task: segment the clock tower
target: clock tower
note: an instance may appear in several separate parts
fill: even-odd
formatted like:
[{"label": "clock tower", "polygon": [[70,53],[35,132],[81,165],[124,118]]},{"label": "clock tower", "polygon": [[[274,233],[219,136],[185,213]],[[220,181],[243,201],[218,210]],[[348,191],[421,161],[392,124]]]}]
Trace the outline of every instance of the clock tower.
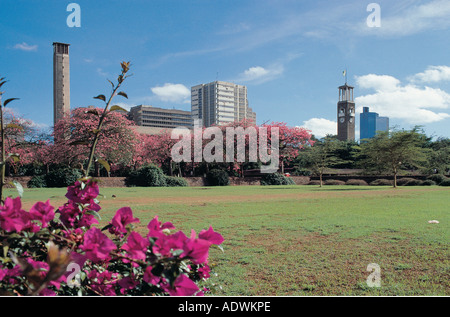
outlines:
[{"label": "clock tower", "polygon": [[339,140],[344,141],[355,141],[355,106],[353,90],[355,88],[346,84],[339,87],[339,100],[337,106],[337,135]]}]

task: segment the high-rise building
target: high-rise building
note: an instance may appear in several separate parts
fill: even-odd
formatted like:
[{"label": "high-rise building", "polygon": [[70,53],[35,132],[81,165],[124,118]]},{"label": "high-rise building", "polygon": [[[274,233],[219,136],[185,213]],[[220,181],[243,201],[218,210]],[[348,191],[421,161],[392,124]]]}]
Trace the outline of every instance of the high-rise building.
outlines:
[{"label": "high-rise building", "polygon": [[66,115],[70,114],[70,73],[69,52],[69,48],[70,44],[67,44],[55,42],[53,44],[54,49],[53,58],[53,85],[54,113],[54,124]]},{"label": "high-rise building", "polygon": [[355,88],[346,84],[339,87],[339,100],[337,106],[337,136],[339,140],[344,141],[354,141],[355,137],[355,107],[354,96],[353,89]]},{"label": "high-rise building", "polygon": [[193,120],[199,120],[204,127],[208,127],[214,125],[221,125],[246,119],[256,122],[256,113],[252,111],[248,104],[247,93],[247,88],[246,86],[220,81],[217,81],[206,84],[202,84],[191,87],[191,109]]},{"label": "high-rise building", "polygon": [[363,111],[360,115],[360,140],[371,138],[376,135],[377,131],[389,131],[389,117],[380,117],[378,113],[372,112],[369,111],[369,107],[363,107]]},{"label": "high-rise building", "polygon": [[191,113],[190,111],[186,111],[175,109],[168,109],[155,107],[147,105],[140,105],[131,108],[129,112],[129,118],[135,122],[137,126],[148,127],[152,127],[164,129],[171,129],[179,127],[185,127],[191,129],[193,125]]}]

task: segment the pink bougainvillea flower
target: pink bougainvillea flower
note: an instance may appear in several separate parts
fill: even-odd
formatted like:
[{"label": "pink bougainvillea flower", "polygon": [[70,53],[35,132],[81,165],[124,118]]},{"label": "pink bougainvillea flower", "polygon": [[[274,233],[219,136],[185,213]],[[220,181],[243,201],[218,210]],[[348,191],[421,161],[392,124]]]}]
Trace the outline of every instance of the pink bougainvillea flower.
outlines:
[{"label": "pink bougainvillea flower", "polygon": [[152,237],[157,238],[164,236],[165,236],[163,230],[170,230],[175,229],[175,228],[172,223],[168,222],[167,222],[163,224],[158,220],[158,216],[155,216],[149,223],[147,227],[149,230],[148,237]]},{"label": "pink bougainvillea flower", "polygon": [[210,276],[210,271],[211,271],[209,266],[207,265],[203,265],[205,266],[200,266],[197,270],[200,278],[208,279]]},{"label": "pink bougainvillea flower", "polygon": [[78,244],[82,242],[83,241],[83,237],[84,231],[80,228],[75,228],[75,229],[64,231],[63,232],[64,236],[72,241],[73,241]]},{"label": "pink bougainvillea flower", "polygon": [[47,202],[38,202],[32,206],[30,210],[30,214],[33,220],[37,220],[41,221],[43,229],[47,227],[49,222],[53,220],[55,215],[54,211],[54,207],[50,205],[50,201],[48,199]]},{"label": "pink bougainvillea flower", "polygon": [[148,239],[142,237],[139,233],[135,232],[130,232],[132,233],[128,236],[127,243],[123,244],[122,249],[126,251],[129,255],[132,258],[138,260],[145,260],[146,256],[146,252],[148,247],[150,243],[149,243]]},{"label": "pink bougainvillea flower", "polygon": [[107,271],[100,273],[94,270],[89,272],[88,277],[91,282],[92,280],[91,286],[92,290],[98,294],[105,296],[116,296],[115,288],[117,281],[116,282],[117,275]]},{"label": "pink bougainvillea flower", "polygon": [[21,202],[20,197],[13,199],[8,196],[5,200],[4,205],[0,207],[0,227],[8,232],[16,231],[17,232],[21,232],[25,228],[30,226],[30,219],[29,213],[21,209]]},{"label": "pink bougainvillea flower", "polygon": [[148,266],[145,271],[144,273],[143,280],[149,284],[154,285],[158,285],[162,277],[156,276],[151,272],[153,268],[152,266]]},{"label": "pink bougainvillea flower", "polygon": [[79,208],[74,202],[70,201],[66,203],[63,206],[58,208],[58,210],[60,214],[60,221],[68,228],[73,228],[77,222],[78,221],[78,217],[81,213],[80,209]]},{"label": "pink bougainvillea flower", "polygon": [[114,228],[113,232],[127,233],[127,231],[126,226],[132,223],[136,223],[140,222],[138,218],[133,218],[133,216],[132,211],[130,207],[123,207],[118,210],[113,218],[110,223]]},{"label": "pink bougainvillea flower", "polygon": [[76,203],[86,204],[91,203],[92,200],[97,197],[99,193],[99,189],[97,183],[92,180],[88,180],[84,185],[83,189],[80,181],[76,181],[74,185],[68,187],[67,189],[66,198]]},{"label": "pink bougainvillea flower", "polygon": [[87,258],[95,263],[107,260],[109,257],[111,251],[116,249],[117,247],[106,235],[102,233],[100,229],[93,227],[86,232],[84,236],[84,240],[82,245],[80,245],[80,249],[84,251]]},{"label": "pink bougainvillea flower", "polygon": [[127,294],[128,291],[135,288],[140,283],[132,276],[127,276],[129,277],[125,277],[118,281],[118,285],[120,286],[120,293],[123,295]]},{"label": "pink bougainvillea flower", "polygon": [[199,238],[202,239],[206,240],[212,243],[212,244],[219,245],[224,241],[224,239],[222,235],[216,232],[215,233],[213,229],[210,225],[210,228],[207,230],[202,230],[199,234]]},{"label": "pink bougainvillea flower", "polygon": [[183,252],[181,255],[182,258],[189,258],[194,264],[198,264],[207,263],[209,253],[209,249],[212,243],[208,241],[203,239],[195,238],[196,235],[194,230],[192,229],[191,238],[185,241],[183,248]]},{"label": "pink bougainvillea flower", "polygon": [[177,250],[182,250],[188,238],[182,231],[178,231],[177,233],[167,236],[163,234],[160,238],[158,238],[154,245],[152,250],[155,254],[159,254],[166,257],[172,256],[173,252]]},{"label": "pink bougainvillea flower", "polygon": [[83,213],[78,223],[79,228],[80,227],[84,227],[89,228],[94,224],[98,224],[99,223],[97,219],[94,215],[85,213]]},{"label": "pink bougainvillea flower", "polygon": [[196,294],[199,290],[199,289],[195,282],[194,282],[190,279],[185,274],[181,274],[181,275],[177,277],[172,287],[166,283],[162,285],[162,288],[170,294],[168,295],[175,296],[192,296]]}]

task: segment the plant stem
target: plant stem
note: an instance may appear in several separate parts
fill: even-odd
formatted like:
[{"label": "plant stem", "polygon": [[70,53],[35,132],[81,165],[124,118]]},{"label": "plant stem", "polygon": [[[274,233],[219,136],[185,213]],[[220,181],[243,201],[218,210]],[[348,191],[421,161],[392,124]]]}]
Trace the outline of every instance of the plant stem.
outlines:
[{"label": "plant stem", "polygon": [[90,168],[92,164],[95,152],[95,149],[97,145],[99,139],[99,135],[105,118],[110,104],[117,91],[121,84],[122,83],[118,83],[116,87],[115,86],[111,95],[100,118],[96,133],[95,131],[95,135],[94,140],[91,146],[88,163],[85,172],[85,177],[88,177]]},{"label": "plant stem", "polygon": [[5,169],[6,165],[5,158],[5,136],[3,120],[3,109],[1,106],[1,94],[0,97],[0,119],[1,139],[1,160],[0,162],[2,162],[1,168],[0,191],[0,200],[2,204],[3,202],[3,188],[5,181]]}]

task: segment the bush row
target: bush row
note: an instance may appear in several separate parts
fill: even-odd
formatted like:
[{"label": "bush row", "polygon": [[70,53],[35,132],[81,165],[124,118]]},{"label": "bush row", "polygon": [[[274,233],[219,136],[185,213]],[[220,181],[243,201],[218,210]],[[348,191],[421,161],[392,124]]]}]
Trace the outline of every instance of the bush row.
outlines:
[{"label": "bush row", "polygon": [[126,180],[126,184],[129,186],[152,187],[186,187],[189,185],[185,179],[178,177],[167,176],[163,173],[162,169],[154,165],[148,165],[130,173]]},{"label": "bush row", "polygon": [[[146,166],[136,171],[131,172],[126,181],[127,186],[160,187],[187,187],[188,183],[185,179],[178,177],[165,176],[161,169],[152,165],[150,166]],[[33,176],[30,180],[27,185],[30,188],[42,188],[67,187],[73,185],[82,175],[80,171],[75,169],[66,168],[54,170],[45,175]]]},{"label": "bush row", "polygon": [[43,175],[33,176],[30,180],[27,185],[30,188],[39,188],[50,187],[48,188],[57,187],[67,187],[73,185],[78,179],[82,177],[82,173],[78,170],[69,168],[64,168],[51,171],[47,174]]},{"label": "bush row", "polygon": [[295,185],[295,182],[290,178],[283,175],[279,173],[274,173],[270,174],[267,174],[263,175],[260,181],[261,186],[262,185]]},{"label": "bush row", "polygon": [[[187,187],[188,183],[184,178],[178,177],[166,176],[160,168],[154,165],[150,165],[131,172],[126,181],[127,186],[154,187]],[[27,184],[28,188],[59,187],[66,187],[71,185],[83,175],[79,170],[68,168],[63,168],[54,170],[45,175],[33,176]],[[429,186],[433,185],[450,186],[450,178],[437,174],[429,176],[426,180],[420,180],[408,177],[401,178],[397,180],[397,186]],[[386,179],[377,179],[369,183],[361,179],[350,179],[346,181],[330,179],[323,182],[324,185],[332,185],[381,186],[392,186],[394,181]],[[218,169],[213,169],[206,174],[206,181],[208,186],[226,186],[230,184],[229,174],[224,170]],[[290,178],[278,173],[266,174],[260,180],[260,185],[295,185],[295,182]],[[312,180],[307,185],[319,185],[319,180]]]},{"label": "bush row", "polygon": [[[408,177],[397,179],[397,186],[428,186],[435,185],[446,186],[450,186],[450,179],[442,175],[433,175],[424,180],[420,180]],[[358,179],[350,179],[346,182],[341,180],[330,179],[323,182],[324,185],[343,185],[378,186],[393,186],[393,180],[383,179],[377,179],[369,183],[364,180]],[[308,185],[318,185],[321,183],[317,180],[313,180],[308,183]]]}]

